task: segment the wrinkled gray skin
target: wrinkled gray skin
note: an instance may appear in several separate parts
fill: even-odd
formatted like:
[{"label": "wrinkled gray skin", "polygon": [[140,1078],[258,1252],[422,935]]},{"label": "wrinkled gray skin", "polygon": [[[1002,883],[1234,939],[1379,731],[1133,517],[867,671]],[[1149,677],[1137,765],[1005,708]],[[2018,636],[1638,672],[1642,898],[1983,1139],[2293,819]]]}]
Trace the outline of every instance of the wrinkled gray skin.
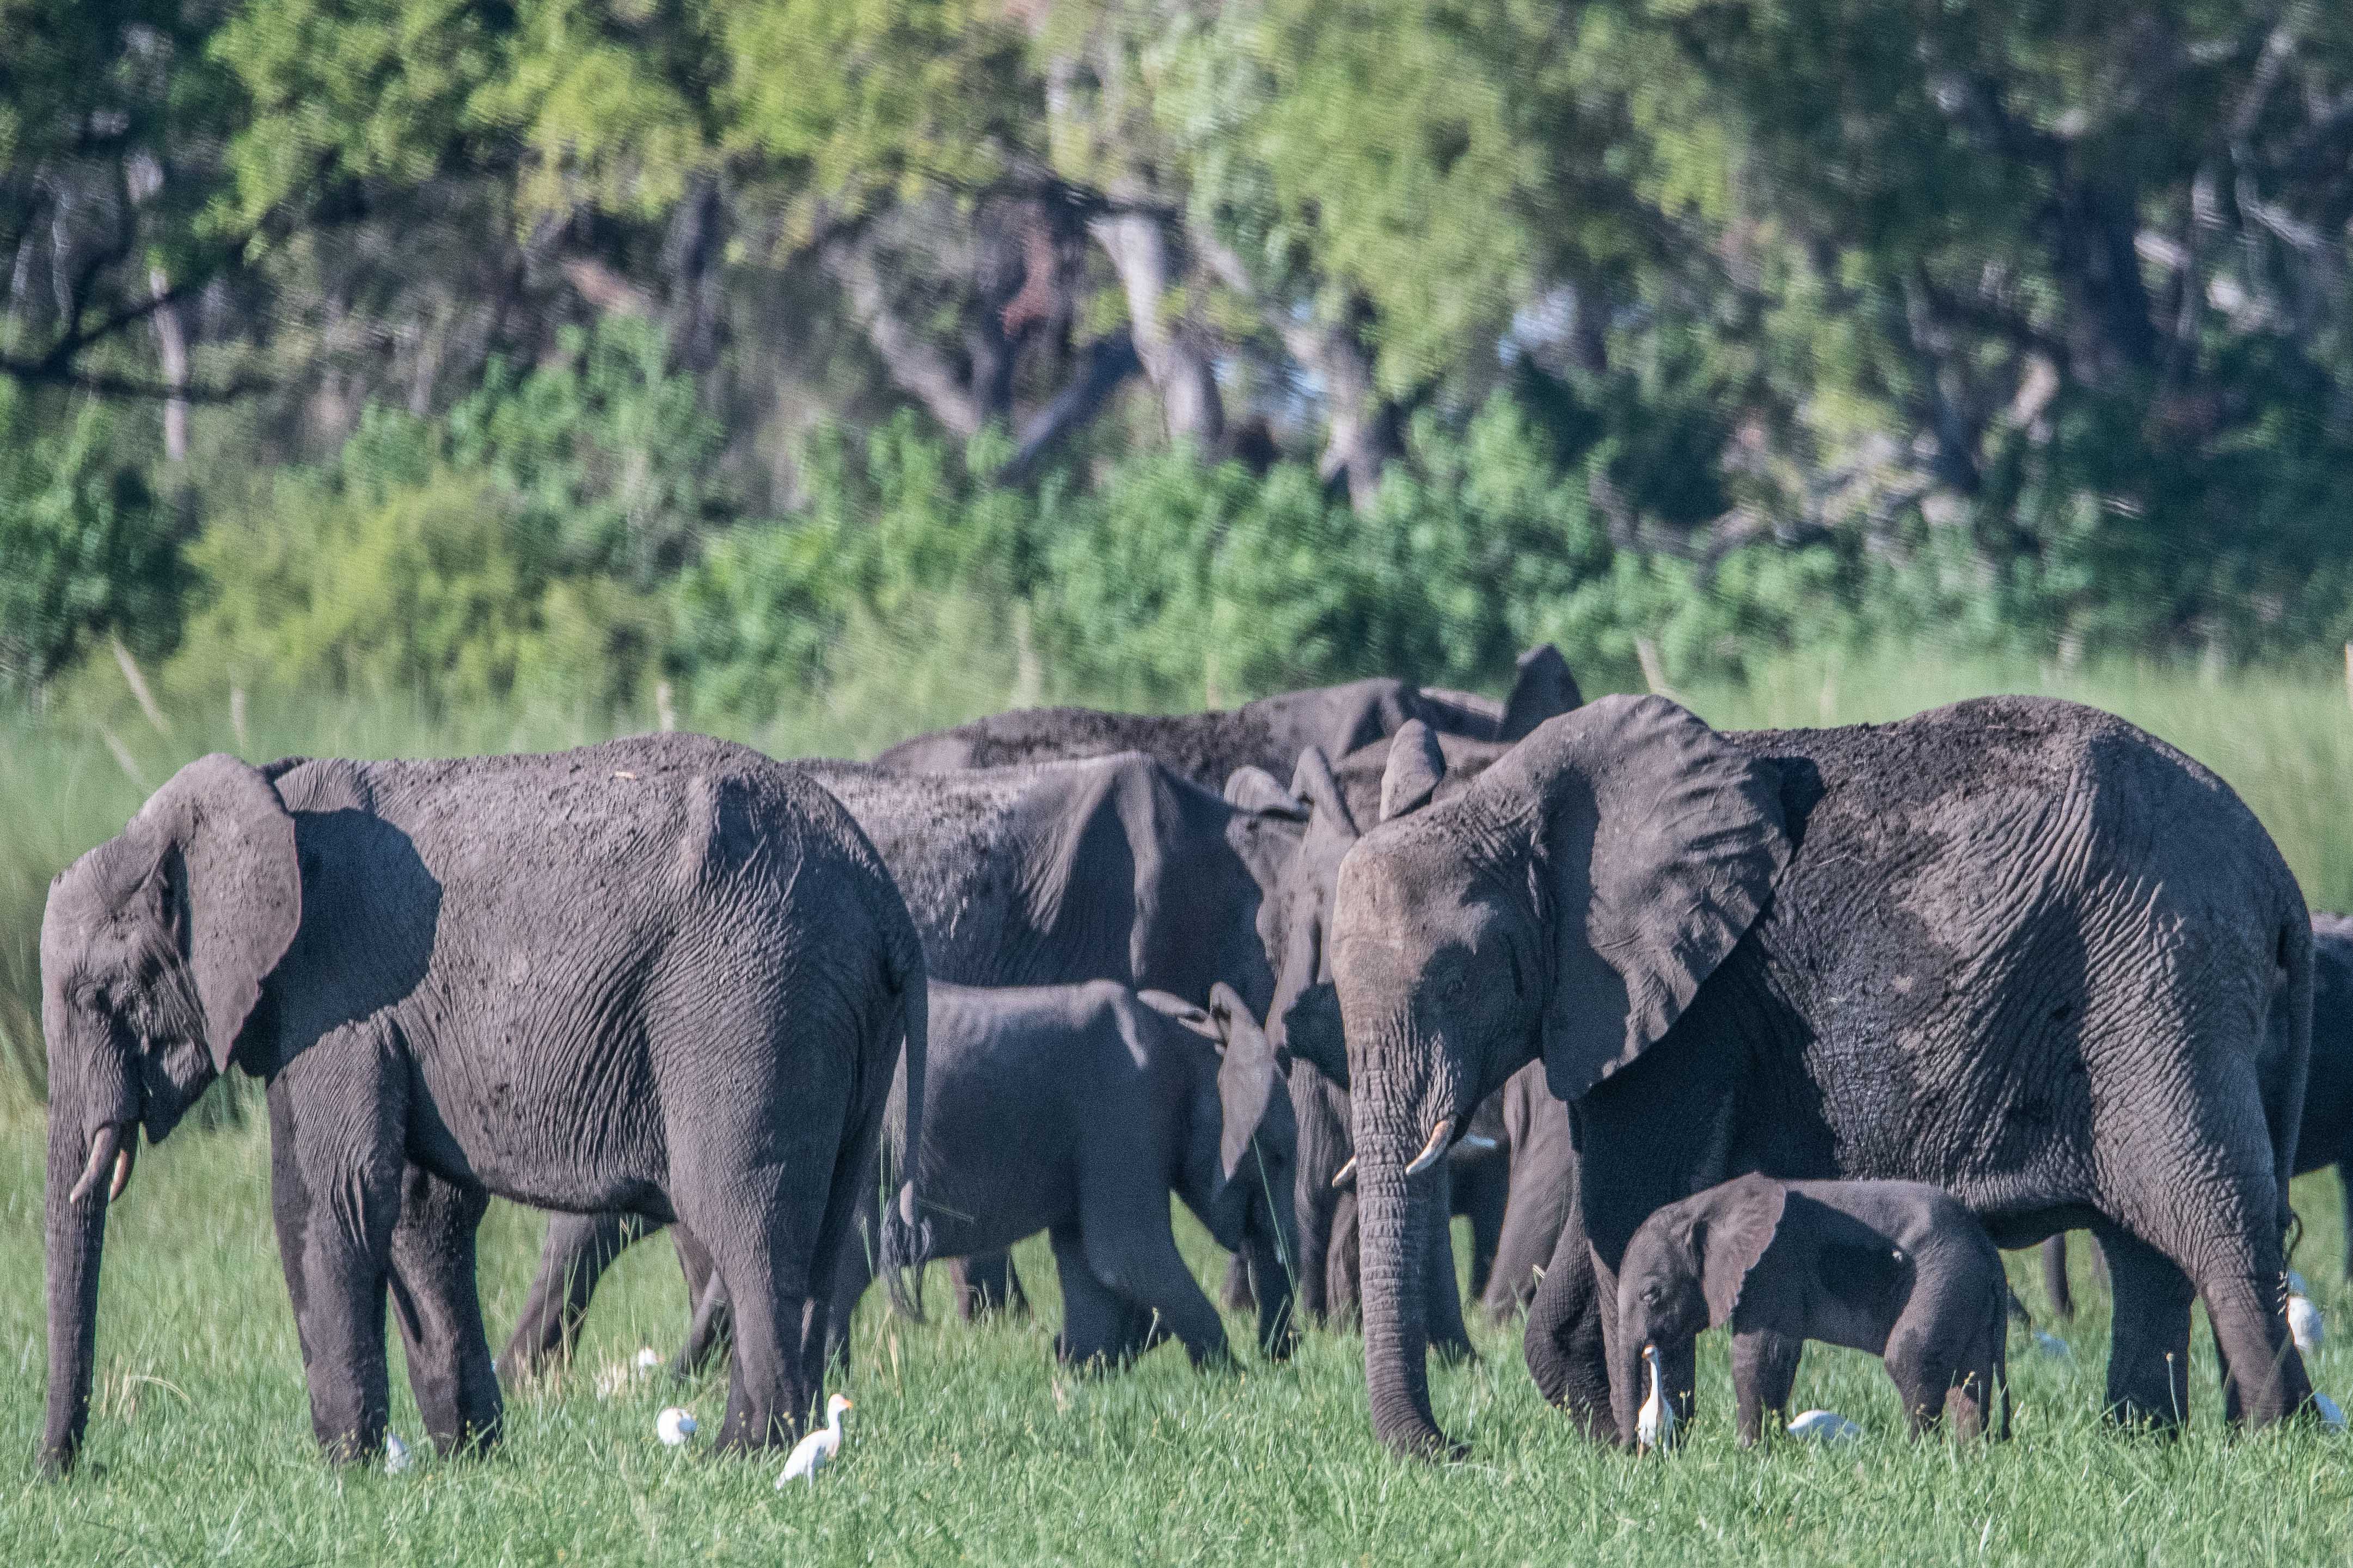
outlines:
[{"label": "wrinkled gray skin", "polygon": [[1576,1162],[1568,1109],[1548,1088],[1540,1059],[1514,1072],[1502,1092],[1502,1111],[1509,1159],[1508,1191],[1493,1264],[1481,1301],[1490,1322],[1501,1326],[1523,1311],[1533,1298],[1575,1201]]},{"label": "wrinkled gray skin", "polygon": [[1696,1335],[1707,1328],[1729,1328],[1740,1447],[1757,1443],[1767,1412],[1785,1422],[1803,1344],[1810,1339],[1880,1356],[1895,1385],[1915,1438],[1948,1415],[1960,1436],[2009,1436],[2006,1360],[2009,1293],[2000,1255],[1978,1221],[1951,1194],[1924,1184],[1903,1182],[1780,1182],[1752,1173],[1668,1205],[1650,1215],[1629,1242],[1619,1275],[1618,1319],[1630,1342],[1660,1350],[1662,1384],[1688,1388]]},{"label": "wrinkled gray skin", "polygon": [[[2353,918],[2333,912],[2313,913],[2314,970],[2310,1058],[2296,1147],[2295,1174],[2335,1166],[2345,1194],[2346,1278],[2353,1280]],[[2072,1318],[2074,1307],[2067,1279],[2067,1237],[2062,1232],[2042,1243],[2042,1262],[2046,1292],[2058,1317]],[[2287,1018],[2276,1008],[2272,1022],[2274,1058],[2282,1072],[2288,1067]]]},{"label": "wrinkled gray skin", "polygon": [[502,1416],[475,1286],[475,1229],[491,1194],[567,1210],[611,1208],[694,1225],[739,1303],[739,1353],[719,1441],[732,1450],[788,1440],[821,1395],[819,1344],[828,1280],[876,1147],[903,1031],[911,1081],[899,1113],[919,1137],[925,1005],[921,945],[897,889],[858,826],[807,774],[721,741],[664,734],[559,754],[419,763],[284,762],[261,771],[216,753],[174,774],[118,837],[90,850],[52,884],[41,946],[51,1089],[47,1201],[50,1379],[42,1463],[54,1473],[71,1465],[85,1431],[109,1170],[127,1159],[140,1127],[160,1141],[212,1079],[234,1063],[268,1083],[275,1218],[320,1441],[339,1460],[381,1451],[388,1401],[384,1319],[388,1289],[427,1431],[445,1453],[494,1443]]},{"label": "wrinkled gray skin", "polygon": [[[1368,1390],[1377,1430],[1400,1452],[1446,1453],[1427,1400],[1421,1279],[1430,1170],[1480,1100],[1534,1058],[1571,1110],[1580,1153],[1577,1200],[1530,1311],[1525,1351],[1541,1391],[1593,1434],[1631,1442],[1641,1362],[1617,1323],[1618,1270],[1632,1232],[1656,1208],[1736,1174],[1923,1180],[1947,1189],[2013,1247],[2091,1220],[2115,1272],[2118,1299],[2107,1400],[2121,1415],[2170,1423],[2185,1405],[2189,1302],[2202,1294],[2225,1357],[2232,1417],[2263,1425],[2307,1405],[2310,1387],[2284,1329],[2281,1244],[2309,1042],[2312,935],[2296,884],[2253,814],[2211,773],[2116,718],[2064,702],[2004,697],[1958,704],[1889,726],[1721,735],[1664,700],[1609,698],[1546,725],[1455,797],[1374,828],[1344,861],[1334,913],[1333,971],[1347,1040],[1361,1216]],[[2289,1068],[2265,1082],[2265,1019],[2276,999],[2290,1021]]]},{"label": "wrinkled gray skin", "polygon": [[[876,765],[917,772],[1094,755],[1124,747],[1144,752],[1199,784],[1234,797],[1240,774],[1260,771],[1275,780],[1292,776],[1304,753],[1345,758],[1361,773],[1362,821],[1374,821],[1387,738],[1415,719],[1453,742],[1513,742],[1582,700],[1573,672],[1554,645],[1542,644],[1519,656],[1514,687],[1503,702],[1467,693],[1420,689],[1395,679],[1371,679],[1265,698],[1237,710],[1174,716],[1133,715],[1071,708],[1018,710],[912,740],[883,752]],[[1307,1069],[1287,1067],[1303,1141],[1300,1172],[1304,1307],[1316,1320],[1354,1310],[1352,1198],[1333,1193],[1330,1184],[1348,1157],[1345,1098]],[[1019,1286],[1006,1258],[966,1259],[958,1279],[960,1303],[1020,1304]],[[1327,826],[1303,879],[1328,894],[1345,841],[1334,845]],[[1472,1176],[1464,1199],[1475,1217],[1496,1210],[1495,1179]],[[1320,928],[1295,922],[1270,926],[1270,942],[1294,944],[1304,937],[1320,943]],[[1240,1307],[1248,1293],[1238,1259],[1223,1292],[1229,1305]],[[1335,1064],[1343,1058],[1335,1009],[1330,1012],[1328,1057]],[[1459,1331],[1440,1336],[1450,1353],[1468,1353],[1468,1337]],[[1345,1287],[1334,1299],[1326,1282],[1337,1279]],[[1449,1321],[1460,1324],[1459,1300]],[[1484,1231],[1474,1250],[1487,1250]]]},{"label": "wrinkled gray skin", "polygon": [[[898,1266],[1003,1248],[1042,1229],[1051,1234],[1066,1312],[1057,1354],[1069,1363],[1118,1366],[1173,1333],[1196,1365],[1231,1361],[1221,1321],[1176,1249],[1168,1217],[1173,1192],[1218,1242],[1248,1258],[1260,1310],[1260,1344],[1271,1356],[1288,1355],[1292,1342],[1287,1259],[1295,1243],[1289,1202],[1295,1142],[1270,1046],[1237,993],[1220,983],[1205,1010],[1168,994],[1102,981],[1082,985],[989,989],[934,985],[924,1133],[913,1163],[922,1224],[905,1234],[929,1248],[885,1259]],[[855,1292],[836,1297],[837,1318],[855,1304]],[[844,1270],[851,1285],[863,1286],[861,1268]]]},{"label": "wrinkled gray skin", "polygon": [[909,740],[881,753],[877,766],[923,773],[1138,751],[1151,755],[1198,784],[1219,791],[1236,770],[1252,766],[1286,778],[1302,752],[1312,746],[1338,757],[1393,733],[1409,720],[1419,719],[1440,730],[1485,740],[1524,734],[1543,718],[1577,705],[1575,679],[1556,649],[1545,644],[1521,657],[1519,678],[1510,699],[1501,706],[1468,693],[1425,692],[1403,680],[1379,678],[1271,696],[1233,709],[1179,715],[1140,715],[1069,707],[1015,710]]},{"label": "wrinkled gray skin", "polygon": [[[1440,734],[1416,721],[1390,739],[1354,752],[1335,767],[1314,748],[1300,756],[1291,791],[1309,813],[1299,850],[1283,870],[1272,900],[1271,921],[1279,969],[1267,1032],[1284,1059],[1301,1141],[1296,1206],[1302,1242],[1299,1300],[1303,1314],[1314,1321],[1338,1321],[1358,1310],[1356,1194],[1335,1190],[1334,1179],[1353,1155],[1345,1043],[1331,977],[1327,933],[1340,866],[1366,826],[1426,804],[1442,781],[1449,795],[1461,791],[1509,745]],[[1429,1226],[1424,1279],[1431,1339],[1442,1353],[1459,1357],[1470,1352],[1444,1223]],[[1492,1173],[1478,1176],[1450,1161],[1443,1176],[1448,1190],[1434,1216],[1460,1212],[1456,1185],[1474,1185],[1474,1196],[1490,1208]],[[1402,781],[1415,765],[1428,776],[1383,794],[1393,754]]]},{"label": "wrinkled gray skin", "polygon": [[[1035,985],[1106,979],[1167,992],[1200,1005],[1221,979],[1262,1012],[1273,984],[1260,926],[1263,899],[1297,845],[1300,815],[1270,779],[1248,792],[1275,797],[1273,810],[1234,805],[1140,754],[1123,755],[920,776],[836,761],[798,765],[834,794],[868,835],[904,895],[934,977],[957,984]],[[500,1364],[509,1375],[529,1373],[565,1352],[606,1266],[653,1226],[612,1215],[553,1217],[536,1279]],[[681,1366],[702,1361],[725,1323],[699,1310]],[[674,1233],[692,1300],[700,1302],[705,1269],[691,1236]]]}]

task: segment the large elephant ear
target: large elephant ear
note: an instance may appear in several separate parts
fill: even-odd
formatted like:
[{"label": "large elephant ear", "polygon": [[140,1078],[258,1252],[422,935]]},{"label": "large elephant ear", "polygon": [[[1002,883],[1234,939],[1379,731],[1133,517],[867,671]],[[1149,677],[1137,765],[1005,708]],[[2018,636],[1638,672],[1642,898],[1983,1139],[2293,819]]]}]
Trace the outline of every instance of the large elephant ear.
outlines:
[{"label": "large elephant ear", "polygon": [[1524,739],[1545,721],[1577,710],[1584,704],[1580,689],[1566,659],[1552,643],[1545,643],[1526,651],[1517,660],[1517,675],[1498,728],[1497,738],[1509,744]]},{"label": "large elephant ear", "polygon": [[[134,817],[130,831],[153,837],[165,865],[186,958],[205,1017],[208,1049],[217,1068],[226,1072],[266,980],[290,948],[301,922],[301,891],[295,824],[271,784],[261,773],[232,756],[215,752],[192,762],[162,786]],[[178,870],[172,869],[173,850],[177,850]]]},{"label": "large elephant ear", "polygon": [[1226,802],[1240,810],[1277,816],[1294,821],[1304,821],[1310,808],[1284,788],[1271,773],[1253,765],[1246,765],[1229,773],[1221,792]]},{"label": "large elephant ear", "polygon": [[1685,710],[1662,698],[1611,696],[1546,723],[1492,769],[1478,787],[1529,791],[1541,805],[1544,872],[1555,945],[1554,976],[1542,1029],[1547,1079],[1556,1096],[1572,1102],[1660,1039],[1759,915],[1788,857],[1776,768],[1730,743]]},{"label": "large elephant ear", "polygon": [[1391,740],[1381,787],[1380,819],[1384,823],[1426,805],[1445,777],[1448,764],[1435,733],[1429,725],[1417,719],[1404,725]]},{"label": "large elephant ear", "polygon": [[1303,751],[1295,764],[1292,791],[1293,796],[1308,804],[1312,813],[1321,813],[1331,826],[1353,839],[1361,834],[1324,751],[1320,747],[1311,745]]},{"label": "large elephant ear", "polygon": [[1217,1080],[1222,1123],[1220,1154],[1223,1177],[1230,1181],[1239,1171],[1274,1100],[1277,1079],[1274,1052],[1260,1026],[1239,994],[1222,981],[1212,986],[1208,1011],[1223,1037],[1225,1048]]},{"label": "large elephant ear", "polygon": [[1727,1184],[1719,1203],[1707,1208],[1694,1237],[1711,1327],[1721,1328],[1730,1321],[1747,1280],[1774,1239],[1786,1209],[1788,1190],[1781,1183],[1754,1173]]}]

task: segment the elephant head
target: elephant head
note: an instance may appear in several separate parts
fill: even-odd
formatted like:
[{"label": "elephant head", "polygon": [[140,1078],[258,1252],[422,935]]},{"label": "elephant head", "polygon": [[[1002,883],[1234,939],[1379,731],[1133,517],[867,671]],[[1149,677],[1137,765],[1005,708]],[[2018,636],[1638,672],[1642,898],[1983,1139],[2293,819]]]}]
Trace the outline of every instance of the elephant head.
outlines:
[{"label": "elephant head", "polygon": [[49,1116],[46,1206],[49,1375],[42,1466],[56,1474],[71,1466],[85,1429],[91,1375],[100,1262],[107,1205],[128,1183],[140,1130],[160,1142],[233,1058],[268,979],[291,943],[301,921],[301,895],[294,823],[268,778],[233,757],[216,753],[189,763],[156,792],[120,835],[89,851],[52,882],[42,929],[43,1021],[48,1058]]},{"label": "elephant head", "polygon": [[[1393,1448],[1429,1455],[1445,1447],[1428,1403],[1416,1237],[1434,1184],[1423,1178],[1466,1127],[1478,1103],[1538,1053],[1553,1093],[1571,1103],[1656,1044],[1756,921],[1788,857],[1776,773],[1662,698],[1609,698],[1546,722],[1459,794],[1374,828],[1344,859],[1335,894],[1329,959],[1346,1038],[1357,1173],[1368,1388],[1377,1428]],[[1430,753],[1392,749],[1399,799],[1419,793]]]},{"label": "elephant head", "polygon": [[1243,1252],[1250,1261],[1259,1311],[1261,1345],[1271,1356],[1287,1355],[1293,1337],[1292,1302],[1298,1244],[1292,1192],[1298,1138],[1288,1097],[1279,1092],[1275,1051],[1238,993],[1223,982],[1213,986],[1208,1008],[1195,1007],[1166,993],[1140,993],[1142,1001],[1216,1045],[1219,1059],[1213,1088],[1208,1084],[1195,1112],[1196,1137],[1187,1162],[1185,1188],[1198,1216],[1219,1244]]},{"label": "elephant head", "polygon": [[1744,1286],[1777,1235],[1788,1203],[1788,1188],[1768,1177],[1751,1173],[1656,1212],[1634,1233],[1619,1270],[1619,1318],[1621,1334],[1636,1351],[1654,1344],[1663,1352],[1687,1350],[1702,1330],[1726,1326],[1739,1302]]}]

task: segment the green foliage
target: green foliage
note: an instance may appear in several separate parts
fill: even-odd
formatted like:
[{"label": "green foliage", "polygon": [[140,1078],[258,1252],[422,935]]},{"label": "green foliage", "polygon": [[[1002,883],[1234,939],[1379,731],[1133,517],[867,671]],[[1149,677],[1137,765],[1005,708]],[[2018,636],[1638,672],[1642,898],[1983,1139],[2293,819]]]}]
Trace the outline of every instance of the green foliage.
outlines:
[{"label": "green foliage", "polygon": [[558,359],[524,374],[494,361],[480,387],[438,422],[371,408],[334,462],[317,471],[281,474],[264,506],[216,521],[190,554],[209,592],[174,672],[185,680],[216,676],[340,689],[420,689],[456,703],[530,692],[575,694],[604,706],[638,700],[670,633],[668,608],[649,589],[691,551],[710,516],[725,509],[706,473],[719,439],[691,384],[666,373],[659,333],[635,322],[564,335]]},{"label": "green foliage", "polygon": [[169,647],[179,626],[180,597],[187,581],[171,508],[159,503],[138,470],[118,458],[112,416],[100,405],[83,400],[51,430],[38,427],[25,395],[0,381],[0,689],[37,688],[63,668],[92,640],[114,634],[141,655]]}]

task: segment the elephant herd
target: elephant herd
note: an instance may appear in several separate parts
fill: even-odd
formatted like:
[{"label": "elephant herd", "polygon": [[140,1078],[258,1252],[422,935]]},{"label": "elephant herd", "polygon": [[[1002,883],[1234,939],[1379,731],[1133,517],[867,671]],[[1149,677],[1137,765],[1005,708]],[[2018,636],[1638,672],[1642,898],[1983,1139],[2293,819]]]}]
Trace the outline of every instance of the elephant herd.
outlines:
[{"label": "elephant herd", "polygon": [[[86,1430],[105,1220],[135,1157],[233,1065],[267,1084],[273,1210],[320,1443],[343,1459],[384,1447],[388,1300],[428,1434],[445,1453],[496,1440],[501,1383],[564,1355],[601,1270],[632,1240],[670,1226],[694,1305],[681,1364],[733,1345],[722,1447],[765,1448],[800,1431],[874,1275],[910,1314],[909,1272],[950,1258],[966,1308],[1020,1300],[1007,1247],[1046,1231],[1066,1304],[1057,1354],[1114,1366],[1173,1336],[1198,1363],[1229,1358],[1222,1323],[1175,1248],[1172,1194],[1236,1257],[1226,1295],[1256,1303],[1261,1350],[1285,1354],[1299,1319],[1360,1318],[1373,1426],[1400,1453],[1458,1453],[1431,1415],[1427,1354],[1468,1351],[1448,1217],[1472,1218],[1474,1293],[1495,1318],[1525,1310],[1525,1357],[1542,1394],[1599,1440],[1631,1445],[1663,1399],[1689,1415],[1691,1354],[1659,1354],[1620,1282],[1646,1220],[1734,1177],[1926,1183],[2013,1248],[2089,1227],[2116,1288],[2106,1405],[2120,1418],[2171,1425],[2184,1408],[2191,1301],[2207,1302],[2232,1420],[2268,1424],[2312,1401],[2284,1315],[2288,1178],[2353,1146],[2353,931],[2321,926],[2321,1046],[2315,1049],[2315,923],[2273,841],[2224,783],[2106,713],[2052,700],[1985,698],[1884,726],[1730,733],[1658,697],[1583,699],[1550,647],[1527,654],[1506,701],[1374,679],[1183,717],[1025,710],[907,742],[871,763],[777,762],[723,741],[662,733],[559,754],[416,763],[200,758],[53,883],[40,945],[51,1089],[46,1205],[50,1370],[43,1465],[69,1468]],[[475,1282],[475,1230],[493,1194],[553,1213],[537,1279],[504,1354],[493,1363]]]}]

